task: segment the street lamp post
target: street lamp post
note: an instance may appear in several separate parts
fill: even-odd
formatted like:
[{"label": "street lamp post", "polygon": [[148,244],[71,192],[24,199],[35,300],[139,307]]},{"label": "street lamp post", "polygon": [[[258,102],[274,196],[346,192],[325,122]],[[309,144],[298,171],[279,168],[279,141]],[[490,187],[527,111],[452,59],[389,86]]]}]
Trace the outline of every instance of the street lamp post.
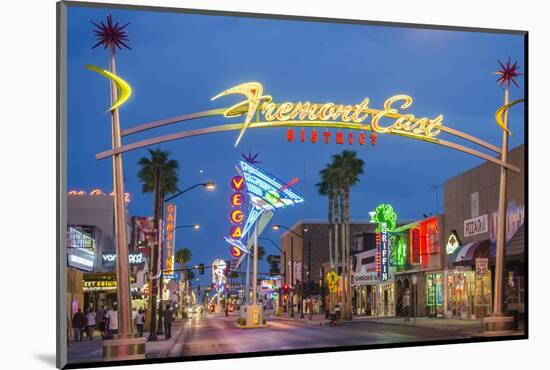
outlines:
[{"label": "street lamp post", "polygon": [[[306,228],[302,228],[302,234],[299,234],[294,231],[286,226],[278,224],[273,225],[273,230],[278,230],[282,228],[288,231],[298,237],[302,240],[302,274],[300,294],[302,300],[303,276],[303,241],[304,237],[303,234],[309,230]],[[291,235],[291,267],[291,273],[290,280],[292,285],[294,279],[294,249],[293,236]],[[291,308],[290,317],[294,317],[294,293],[291,289],[291,300],[290,304]],[[303,307],[301,317],[303,318]],[[286,265],[285,267],[285,275],[286,273]]]},{"label": "street lamp post", "polygon": [[[287,277],[286,260],[286,251],[281,250],[281,249],[272,239],[265,237],[260,237],[257,239],[262,240],[266,240],[272,243],[279,251],[283,256],[283,261],[284,265],[280,263],[280,266],[284,266],[285,268],[283,276],[283,284],[287,284],[287,280],[286,275]],[[283,309],[285,313],[286,311],[286,305],[283,304]],[[280,299],[282,300],[280,301],[284,303],[284,299]],[[279,273],[281,270],[281,268],[279,268]]]},{"label": "street lamp post", "polygon": [[[164,238],[160,238],[162,243],[159,247],[160,249],[160,268],[157,274],[159,274],[159,287],[160,303],[158,311],[158,318],[156,334],[163,334],[162,313],[163,312],[162,305],[162,297],[163,279],[163,275],[162,262],[164,258],[164,248],[163,246]],[[205,182],[203,183],[198,183],[183,190],[178,191],[177,193],[169,197],[164,199],[163,204],[164,208],[168,202],[197,187],[202,186],[207,190],[215,190],[215,182]],[[157,340],[156,336],[150,334],[150,340]],[[155,330],[151,327],[151,333]],[[155,311],[151,313],[155,316]],[[169,232],[172,232],[176,229],[174,229]],[[195,225],[192,226],[196,229]]]}]

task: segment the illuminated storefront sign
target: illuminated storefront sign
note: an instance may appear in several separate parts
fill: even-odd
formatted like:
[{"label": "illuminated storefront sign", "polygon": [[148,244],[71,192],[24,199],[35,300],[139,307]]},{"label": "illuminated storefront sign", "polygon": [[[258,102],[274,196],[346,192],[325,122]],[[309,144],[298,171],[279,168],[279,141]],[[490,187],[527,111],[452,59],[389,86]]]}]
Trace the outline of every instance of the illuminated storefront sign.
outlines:
[{"label": "illuminated storefront sign", "polygon": [[243,176],[238,175],[231,178],[231,187],[233,191],[230,198],[230,202],[232,209],[229,216],[232,225],[229,231],[229,237],[223,237],[230,245],[229,249],[231,256],[237,258],[248,252],[241,240],[245,233],[243,231],[242,224],[244,220],[245,216],[244,212],[242,210],[244,203],[244,196],[242,192],[245,190],[245,180]]},{"label": "illuminated storefront sign", "polygon": [[68,266],[71,267],[86,271],[93,271],[95,262],[95,254],[87,250],[82,249],[70,250],[67,256],[68,258]]},{"label": "illuminated storefront sign", "polygon": [[446,247],[446,252],[447,254],[451,254],[455,252],[460,246],[460,242],[458,238],[458,236],[455,231],[452,231],[449,237]]},{"label": "illuminated storefront sign", "polygon": [[215,259],[212,265],[212,283],[215,284],[218,293],[224,292],[226,281],[226,277],[225,272],[227,265],[225,261],[220,259]]},{"label": "illuminated storefront sign", "polygon": [[389,233],[395,229],[397,218],[392,206],[388,204],[381,204],[374,210],[376,211],[370,213],[371,217],[371,222],[377,223],[377,244],[378,248],[377,259],[377,271],[379,271],[380,281],[386,281],[390,279],[390,273],[389,269],[390,265],[390,242]]},{"label": "illuminated storefront sign", "polygon": [[[109,291],[117,289],[117,281],[115,275],[111,276],[99,276],[94,279],[85,278],[83,282],[83,292],[100,291]],[[136,276],[131,275],[130,279],[130,283],[136,283]]]},{"label": "illuminated storefront sign", "polygon": [[464,222],[464,236],[467,237],[476,235],[488,232],[488,216],[489,215],[485,214],[480,216],[466,220]]},{"label": "illuminated storefront sign", "polygon": [[374,285],[379,283],[380,281],[379,274],[376,272],[364,272],[360,273],[352,274],[352,284],[355,285]]},{"label": "illuminated storefront sign", "polygon": [[95,264],[95,240],[87,234],[73,227],[69,227],[67,234],[67,262],[68,266],[85,271],[93,271]]},{"label": "illuminated storefront sign", "polygon": [[176,214],[176,206],[173,204],[168,204],[166,208],[167,213],[165,223],[166,234],[165,239],[165,271],[173,271],[174,267],[174,244],[175,240]]},{"label": "illuminated storefront sign", "polygon": [[[130,265],[135,266],[143,264],[145,261],[145,257],[143,253],[141,252],[129,252],[128,256]],[[103,266],[110,266],[115,265],[116,260],[117,256],[115,252],[103,252],[102,258],[103,262]]]},{"label": "illuminated storefront sign", "polygon": [[[106,193],[99,189],[95,189],[87,193],[86,191],[82,190],[72,190],[67,193],[70,196],[87,196],[85,195],[94,196],[105,196],[109,195],[110,196],[114,196],[114,192],[108,193]],[[125,202],[128,203],[130,202],[130,193],[125,192],[124,194]]]}]

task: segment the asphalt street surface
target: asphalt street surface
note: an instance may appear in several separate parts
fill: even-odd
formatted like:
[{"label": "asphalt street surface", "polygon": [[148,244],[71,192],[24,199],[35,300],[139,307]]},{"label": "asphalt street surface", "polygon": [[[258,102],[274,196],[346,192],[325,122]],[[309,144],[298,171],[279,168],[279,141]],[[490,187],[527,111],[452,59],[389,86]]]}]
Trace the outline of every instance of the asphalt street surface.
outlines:
[{"label": "asphalt street surface", "polygon": [[345,323],[339,326],[330,326],[290,320],[274,320],[268,321],[268,326],[263,328],[249,329],[241,329],[236,326],[236,316],[225,317],[221,316],[211,316],[199,318],[193,318],[186,323],[183,335],[176,341],[174,350],[169,355],[185,356],[208,355],[215,354],[286,350],[294,349],[393,343],[416,342],[430,340],[469,338],[468,334],[459,331],[406,326],[387,325],[382,323],[359,321]]}]

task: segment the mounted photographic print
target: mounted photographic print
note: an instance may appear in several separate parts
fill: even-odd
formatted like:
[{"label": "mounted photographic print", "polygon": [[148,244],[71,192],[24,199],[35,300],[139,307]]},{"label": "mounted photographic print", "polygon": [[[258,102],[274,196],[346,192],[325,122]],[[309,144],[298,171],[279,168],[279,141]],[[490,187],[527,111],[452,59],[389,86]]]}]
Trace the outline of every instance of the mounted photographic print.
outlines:
[{"label": "mounted photographic print", "polygon": [[527,59],[527,32],[244,13],[60,1],[58,5],[58,273],[57,366],[63,368],[184,361],[520,339],[527,339]]}]

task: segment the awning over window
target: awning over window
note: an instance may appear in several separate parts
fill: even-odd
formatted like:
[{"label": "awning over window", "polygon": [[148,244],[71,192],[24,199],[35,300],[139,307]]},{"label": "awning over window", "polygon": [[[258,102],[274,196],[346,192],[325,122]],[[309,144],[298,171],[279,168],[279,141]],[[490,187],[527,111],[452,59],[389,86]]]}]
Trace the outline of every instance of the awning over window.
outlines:
[{"label": "awning over window", "polygon": [[489,239],[485,239],[487,240],[473,242],[465,245],[457,252],[452,262],[454,266],[467,265],[473,265],[475,262],[475,258],[482,257],[489,257],[490,255],[489,248],[490,250],[491,243]]}]

